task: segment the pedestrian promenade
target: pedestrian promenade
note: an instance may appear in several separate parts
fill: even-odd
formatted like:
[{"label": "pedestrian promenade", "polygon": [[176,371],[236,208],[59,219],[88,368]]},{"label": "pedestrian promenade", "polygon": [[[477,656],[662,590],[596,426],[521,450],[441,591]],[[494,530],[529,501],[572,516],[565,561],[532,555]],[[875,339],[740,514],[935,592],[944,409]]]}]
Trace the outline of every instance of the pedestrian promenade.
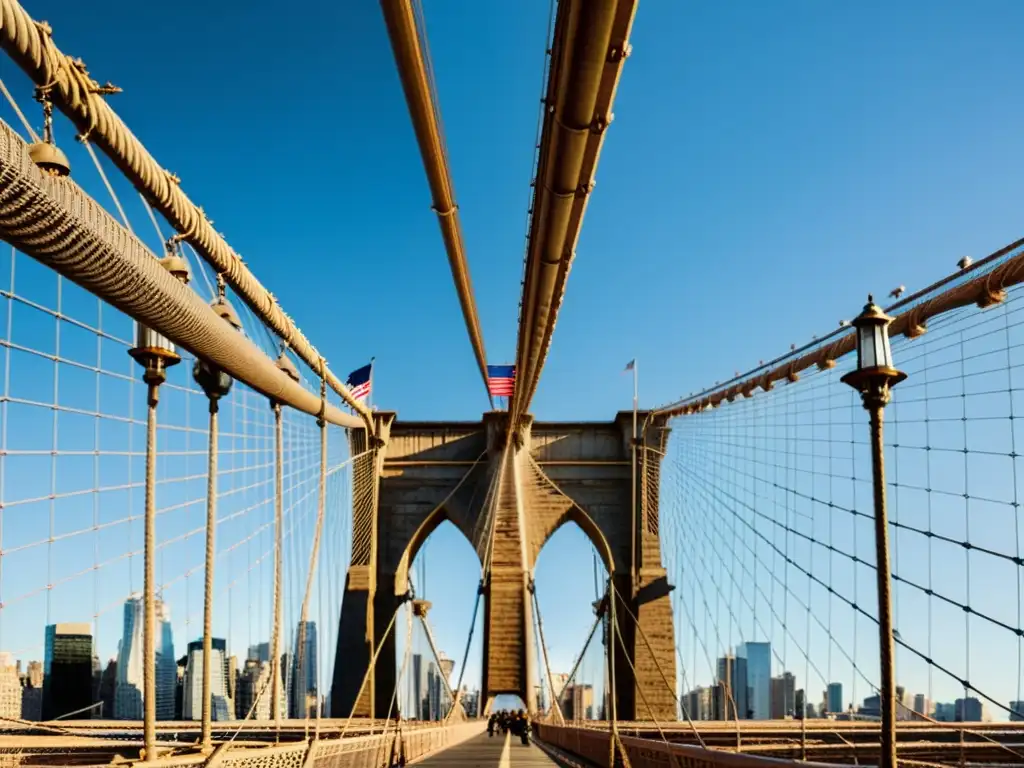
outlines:
[{"label": "pedestrian promenade", "polygon": [[491,737],[481,734],[413,765],[420,766],[455,768],[546,768],[559,765],[534,744],[522,745],[519,738],[508,734],[499,733]]}]

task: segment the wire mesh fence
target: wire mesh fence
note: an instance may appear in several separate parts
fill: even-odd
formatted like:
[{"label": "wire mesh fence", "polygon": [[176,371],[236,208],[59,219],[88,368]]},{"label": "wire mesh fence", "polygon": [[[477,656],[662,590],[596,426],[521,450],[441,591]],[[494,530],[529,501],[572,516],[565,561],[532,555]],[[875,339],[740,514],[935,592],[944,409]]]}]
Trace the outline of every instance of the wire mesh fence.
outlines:
[{"label": "wire mesh fence", "polygon": [[[762,718],[829,714],[878,717],[879,653],[874,514],[868,420],[858,394],[839,380],[854,362],[846,355],[832,368],[821,366],[764,387],[756,379],[676,420],[661,475],[661,525],[665,558],[678,586],[675,597],[680,661],[694,680],[681,688],[711,687],[727,673],[758,681],[750,701],[738,705]],[[894,361],[909,377],[895,388],[885,415],[885,456],[891,541],[899,716],[903,719],[967,720],[1002,719],[1022,710],[1021,545],[1018,493],[1021,344],[1023,340],[1021,289],[1011,286],[1003,301],[984,310],[969,305],[932,318],[924,335],[894,337]],[[745,643],[771,644],[766,658]]]}]

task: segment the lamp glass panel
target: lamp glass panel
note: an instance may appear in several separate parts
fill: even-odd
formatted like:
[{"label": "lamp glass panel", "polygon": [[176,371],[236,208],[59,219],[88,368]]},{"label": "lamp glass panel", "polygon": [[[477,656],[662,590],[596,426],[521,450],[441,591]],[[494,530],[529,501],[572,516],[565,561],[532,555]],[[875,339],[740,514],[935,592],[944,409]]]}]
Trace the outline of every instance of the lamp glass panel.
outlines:
[{"label": "lamp glass panel", "polygon": [[171,341],[155,330],[141,323],[136,323],[136,347],[140,348],[157,349],[163,349],[171,352],[175,352],[175,347]]},{"label": "lamp glass panel", "polygon": [[882,364],[888,367],[893,368],[891,345],[888,332],[888,325],[879,327],[879,336],[882,352]]},{"label": "lamp glass panel", "polygon": [[866,325],[858,328],[859,369],[866,369],[878,366],[875,344],[874,329],[872,325]]}]

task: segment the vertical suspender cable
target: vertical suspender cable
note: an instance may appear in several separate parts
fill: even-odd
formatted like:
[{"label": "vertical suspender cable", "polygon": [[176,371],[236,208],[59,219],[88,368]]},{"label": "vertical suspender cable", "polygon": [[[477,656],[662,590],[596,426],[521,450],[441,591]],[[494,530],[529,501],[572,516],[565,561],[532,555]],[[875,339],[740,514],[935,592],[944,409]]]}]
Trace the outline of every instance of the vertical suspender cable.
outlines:
[{"label": "vertical suspender cable", "polygon": [[609,756],[608,766],[614,766],[616,749],[618,739],[617,716],[617,695],[615,661],[615,635],[618,629],[616,624],[617,620],[615,607],[617,599],[617,595],[613,583],[613,574],[610,573],[608,586],[609,604],[609,634],[606,645],[608,656],[609,683],[610,693],[609,697],[610,721]]},{"label": "vertical suspender cable", "polygon": [[209,402],[209,433],[205,554],[204,603],[202,659],[203,665],[202,690],[202,707],[201,742],[204,749],[210,749],[212,740],[212,729],[211,725],[212,713],[212,615],[216,518],[217,469],[218,459],[217,447],[218,435],[218,399],[210,397]]},{"label": "vertical suspender cable", "polygon": [[275,400],[272,404],[275,422],[275,481],[274,504],[274,565],[273,618],[271,660],[273,674],[271,682],[271,700],[272,712],[275,728],[275,736],[279,738],[281,725],[281,658],[280,639],[282,611],[282,547],[283,525],[283,441],[281,404]]},{"label": "vertical suspender cable", "polygon": [[[293,686],[299,686],[296,695],[302,703],[308,736],[308,708],[306,704],[306,697],[308,693],[307,652],[306,647],[308,608],[312,590],[313,580],[318,560],[325,510],[327,459],[327,424],[322,415],[317,421],[320,433],[320,449],[317,516],[315,526],[309,567],[300,614],[298,633],[297,661],[296,668],[300,680],[293,680]],[[321,403],[326,406],[326,379],[321,377]]]},{"label": "vertical suspender cable", "polygon": [[155,502],[157,385],[150,383],[148,403],[145,484],[144,557],[144,626],[143,641],[144,671],[144,742],[147,762],[154,761],[156,740],[155,630]]},{"label": "vertical suspender cable", "polygon": [[159,387],[166,379],[166,368],[179,362],[180,358],[169,340],[142,324],[137,324],[135,346],[128,353],[144,368],[143,379],[147,386],[147,425],[145,477],[144,526],[144,575],[143,598],[144,610],[143,643],[144,761],[151,762],[156,760],[156,722],[155,585],[155,529],[156,507],[155,500],[157,441],[157,407],[159,400]]}]

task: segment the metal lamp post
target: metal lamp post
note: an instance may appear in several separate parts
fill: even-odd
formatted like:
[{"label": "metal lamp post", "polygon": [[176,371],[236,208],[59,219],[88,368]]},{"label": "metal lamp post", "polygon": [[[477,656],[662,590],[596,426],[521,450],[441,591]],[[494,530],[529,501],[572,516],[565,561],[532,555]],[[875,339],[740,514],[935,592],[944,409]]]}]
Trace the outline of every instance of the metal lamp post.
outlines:
[{"label": "metal lamp post", "polygon": [[880,699],[881,709],[880,768],[895,768],[897,763],[896,746],[896,712],[895,647],[893,631],[890,558],[884,470],[883,410],[891,398],[891,388],[905,379],[906,374],[894,368],[887,327],[893,320],[877,306],[869,294],[868,302],[859,316],[851,322],[856,330],[857,352],[857,366],[841,380],[857,390],[870,417],[872,469],[876,554],[881,681]]}]

